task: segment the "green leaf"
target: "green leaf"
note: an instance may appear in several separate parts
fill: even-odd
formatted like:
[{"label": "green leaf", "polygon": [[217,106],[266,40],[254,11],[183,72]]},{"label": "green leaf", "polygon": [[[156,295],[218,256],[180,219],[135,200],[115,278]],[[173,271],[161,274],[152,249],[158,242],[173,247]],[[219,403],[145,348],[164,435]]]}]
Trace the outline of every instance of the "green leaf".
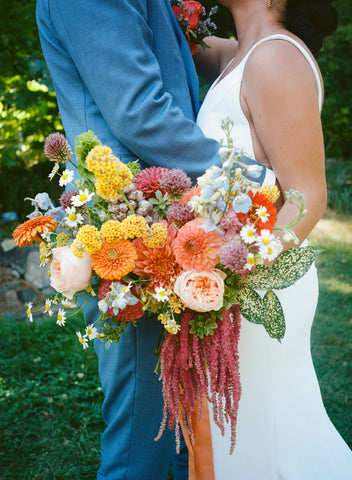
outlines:
[{"label": "green leaf", "polygon": [[286,328],[284,313],[279,299],[275,293],[271,290],[266,292],[266,293],[263,299],[264,304],[266,308],[268,315],[267,319],[264,323],[264,326],[270,337],[278,339],[280,341],[284,336]]},{"label": "green leaf", "polygon": [[286,288],[290,286],[307,273],[307,272],[318,254],[319,254],[324,250],[311,246],[305,247],[291,248],[282,252],[277,258],[274,263],[272,269],[274,271],[281,277],[281,286],[275,287],[278,289]]},{"label": "green leaf", "polygon": [[266,266],[257,266],[255,270],[249,273],[242,285],[261,290],[280,289],[287,288],[293,284],[307,272],[317,255],[324,250],[314,247],[309,246],[305,247],[291,248],[280,253],[271,268]]},{"label": "green leaf", "polygon": [[237,298],[240,307],[240,311],[243,316],[249,321],[258,324],[263,324],[268,321],[268,313],[265,305],[261,297],[256,291],[249,287],[243,287],[239,292]]}]

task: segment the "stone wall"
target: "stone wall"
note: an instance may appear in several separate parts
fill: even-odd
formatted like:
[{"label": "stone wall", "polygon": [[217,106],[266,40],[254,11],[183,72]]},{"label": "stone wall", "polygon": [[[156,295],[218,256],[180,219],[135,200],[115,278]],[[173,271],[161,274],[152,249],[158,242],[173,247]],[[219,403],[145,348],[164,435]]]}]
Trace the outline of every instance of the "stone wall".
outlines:
[{"label": "stone wall", "polygon": [[10,316],[14,318],[26,318],[26,302],[32,301],[34,305],[44,305],[46,297],[51,296],[56,292],[50,286],[50,279],[48,275],[49,266],[40,267],[40,257],[38,244],[21,248],[17,247],[11,238],[0,239],[0,316]]}]

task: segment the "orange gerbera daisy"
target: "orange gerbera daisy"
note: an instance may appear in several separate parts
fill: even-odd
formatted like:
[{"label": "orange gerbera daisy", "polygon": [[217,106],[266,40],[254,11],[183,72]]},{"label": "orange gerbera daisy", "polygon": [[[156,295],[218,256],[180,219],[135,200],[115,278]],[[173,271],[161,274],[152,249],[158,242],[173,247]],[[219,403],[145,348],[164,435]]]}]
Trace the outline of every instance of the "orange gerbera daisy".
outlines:
[{"label": "orange gerbera daisy", "polygon": [[25,222],[17,227],[12,234],[15,244],[20,247],[24,247],[28,244],[32,246],[34,241],[41,242],[40,235],[47,231],[51,231],[55,230],[57,226],[57,222],[54,218],[49,215],[41,215]]},{"label": "orange gerbera daisy", "polygon": [[184,225],[179,231],[173,246],[176,259],[184,270],[190,270],[198,272],[207,271],[212,271],[218,262],[218,255],[219,249],[223,242],[222,236],[215,230],[207,232],[200,227],[205,223],[204,220],[198,218]]},{"label": "orange gerbera daisy", "polygon": [[97,253],[91,254],[92,262],[92,267],[94,270],[101,278],[109,280],[119,280],[133,270],[137,257],[136,248],[127,240],[123,239],[115,242],[108,242],[105,240],[102,241],[102,245],[100,249]]}]

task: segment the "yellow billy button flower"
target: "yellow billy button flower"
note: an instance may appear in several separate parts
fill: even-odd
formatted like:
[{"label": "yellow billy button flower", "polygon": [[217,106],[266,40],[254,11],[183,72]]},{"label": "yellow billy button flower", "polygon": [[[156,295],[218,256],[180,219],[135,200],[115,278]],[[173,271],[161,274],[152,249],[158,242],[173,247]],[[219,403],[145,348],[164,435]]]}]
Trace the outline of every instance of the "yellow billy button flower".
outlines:
[{"label": "yellow billy button flower", "polygon": [[275,203],[278,199],[280,196],[280,192],[277,186],[275,185],[268,185],[259,188],[258,191],[259,192],[263,194],[273,203]]},{"label": "yellow billy button flower", "polygon": [[131,214],[126,217],[122,222],[122,226],[125,236],[125,238],[130,239],[138,237],[143,237],[147,234],[148,230],[148,226],[146,221],[144,217],[136,214]]},{"label": "yellow billy button flower", "polygon": [[[100,233],[96,227],[91,225],[83,225],[79,230],[77,234],[76,238],[74,242],[78,250],[80,250],[79,246],[83,246],[84,253],[89,254],[95,253],[99,251],[101,247],[102,243],[101,237]],[[74,248],[73,250],[76,255]]]},{"label": "yellow billy button flower", "polygon": [[161,223],[155,223],[151,225],[151,226],[147,234],[143,238],[143,242],[147,247],[152,248],[160,248],[164,246],[166,242],[168,233],[165,225]]},{"label": "yellow billy button flower", "polygon": [[124,225],[120,222],[116,220],[109,220],[102,224],[102,225],[100,229],[100,233],[102,238],[109,242],[113,242],[121,239],[126,237],[124,237],[125,233],[125,230]]}]

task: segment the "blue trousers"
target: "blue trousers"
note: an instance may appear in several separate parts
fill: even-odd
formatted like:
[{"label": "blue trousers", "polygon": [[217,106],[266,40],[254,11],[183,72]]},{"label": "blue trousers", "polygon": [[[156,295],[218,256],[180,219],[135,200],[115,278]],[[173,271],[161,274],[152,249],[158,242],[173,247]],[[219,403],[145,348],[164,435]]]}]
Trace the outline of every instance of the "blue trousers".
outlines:
[{"label": "blue trousers", "polygon": [[[162,394],[162,385],[154,371],[156,360],[154,352],[162,327],[155,318],[143,319],[136,328],[132,324],[128,325],[118,344],[112,344],[107,351],[105,343],[95,339],[95,348],[98,358],[100,380],[105,397],[102,408],[103,417],[107,425],[101,440],[101,465],[98,472],[98,480],[166,480],[169,464],[173,462],[174,480],[188,480],[188,453],[183,439],[181,439],[181,453],[175,454],[175,432],[166,428],[160,440],[155,441],[162,418],[163,403]],[[89,309],[89,304],[85,309]]]}]

